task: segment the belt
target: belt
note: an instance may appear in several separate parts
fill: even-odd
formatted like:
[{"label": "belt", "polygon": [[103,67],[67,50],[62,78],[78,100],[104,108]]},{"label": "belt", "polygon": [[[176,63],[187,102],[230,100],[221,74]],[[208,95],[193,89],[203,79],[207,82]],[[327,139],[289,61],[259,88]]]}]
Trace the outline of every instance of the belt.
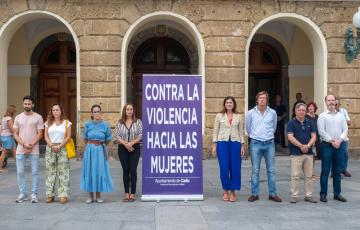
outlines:
[{"label": "belt", "polygon": [[97,140],[88,140],[88,142],[86,143],[90,144],[94,144],[98,146],[99,145],[101,145],[105,143]]},{"label": "belt", "polygon": [[263,144],[268,144],[272,143],[274,139],[267,140],[265,141],[261,141],[256,139],[252,139],[251,137],[251,141],[254,141],[259,142]]},{"label": "belt", "polygon": [[103,149],[105,159],[108,160],[108,154],[106,146],[103,144],[106,142],[102,142],[97,140],[89,140],[88,139],[87,144],[93,144],[97,146],[101,145]]}]

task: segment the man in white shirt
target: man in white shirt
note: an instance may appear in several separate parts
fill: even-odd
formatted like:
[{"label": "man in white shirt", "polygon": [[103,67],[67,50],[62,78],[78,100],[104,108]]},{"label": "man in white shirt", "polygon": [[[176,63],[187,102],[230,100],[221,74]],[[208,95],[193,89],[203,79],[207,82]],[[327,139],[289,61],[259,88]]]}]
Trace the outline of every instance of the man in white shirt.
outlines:
[{"label": "man in white shirt", "polygon": [[[336,102],[336,110],[342,114],[345,118],[348,126],[352,125],[351,124],[351,121],[347,111],[345,108],[342,108],[340,107],[341,105],[340,101],[337,97]],[[346,146],[346,149],[344,157],[344,164],[342,174],[346,177],[350,177],[352,176],[348,170],[347,171],[348,161],[348,141],[345,142]]]},{"label": "man in white shirt", "polygon": [[326,111],[320,114],[317,122],[318,130],[320,137],[321,141],[322,157],[322,166],[320,182],[321,189],[320,194],[320,201],[327,202],[327,197],[328,177],[332,166],[333,168],[333,185],[334,199],[343,202],[347,201],[341,194],[341,173],[343,169],[344,153],[346,150],[346,146],[345,142],[348,141],[347,132],[348,134],[348,127],[345,119],[343,115],[337,111],[335,107],[336,101],[334,95],[327,95],[325,99],[328,111]]}]

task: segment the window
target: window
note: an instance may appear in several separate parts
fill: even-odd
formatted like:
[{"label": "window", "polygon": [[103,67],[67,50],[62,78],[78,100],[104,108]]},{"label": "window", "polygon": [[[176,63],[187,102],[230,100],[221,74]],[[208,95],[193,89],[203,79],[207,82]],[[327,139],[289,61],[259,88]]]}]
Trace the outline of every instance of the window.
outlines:
[{"label": "window", "polygon": [[54,50],[48,55],[46,63],[51,64],[59,63],[60,61],[60,52],[58,48]]}]

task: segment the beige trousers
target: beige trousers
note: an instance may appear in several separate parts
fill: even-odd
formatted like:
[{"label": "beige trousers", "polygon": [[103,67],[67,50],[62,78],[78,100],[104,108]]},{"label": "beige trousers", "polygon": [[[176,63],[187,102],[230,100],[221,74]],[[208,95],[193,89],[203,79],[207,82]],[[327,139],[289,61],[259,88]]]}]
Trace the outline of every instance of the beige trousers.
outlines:
[{"label": "beige trousers", "polygon": [[313,188],[313,182],[312,178],[313,172],[313,155],[308,155],[305,154],[301,155],[292,155],[290,156],[291,162],[291,189],[292,197],[298,198],[299,192],[299,184],[301,173],[302,171],[304,174],[304,187],[305,197],[310,197],[312,196]]}]

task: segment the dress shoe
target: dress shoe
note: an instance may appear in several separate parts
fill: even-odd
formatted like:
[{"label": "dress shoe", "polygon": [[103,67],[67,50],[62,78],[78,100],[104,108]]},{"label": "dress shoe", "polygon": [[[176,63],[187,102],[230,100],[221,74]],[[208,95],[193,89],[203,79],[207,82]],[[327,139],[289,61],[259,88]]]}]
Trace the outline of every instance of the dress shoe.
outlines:
[{"label": "dress shoe", "polygon": [[297,198],[296,197],[292,197],[290,200],[290,203],[294,204],[297,203]]},{"label": "dress shoe", "polygon": [[326,195],[320,195],[320,201],[323,202],[327,202],[328,201]]},{"label": "dress shoe", "polygon": [[46,203],[50,203],[54,202],[54,197],[47,197],[46,202]]},{"label": "dress shoe", "polygon": [[249,202],[253,202],[257,200],[259,200],[259,196],[257,195],[251,195],[248,199]]},{"label": "dress shoe", "polygon": [[346,170],[341,173],[346,177],[352,177],[352,175]]},{"label": "dress shoe", "polygon": [[275,195],[273,196],[269,196],[269,200],[276,202],[282,202],[282,200],[279,196]]},{"label": "dress shoe", "polygon": [[67,197],[60,197],[60,203],[62,204],[66,204],[68,200]]},{"label": "dress shoe", "polygon": [[313,197],[305,197],[304,200],[305,201],[312,203],[317,203],[317,199],[316,201]]},{"label": "dress shoe", "polygon": [[343,202],[347,202],[346,198],[341,195],[334,195],[334,200],[337,200]]}]

